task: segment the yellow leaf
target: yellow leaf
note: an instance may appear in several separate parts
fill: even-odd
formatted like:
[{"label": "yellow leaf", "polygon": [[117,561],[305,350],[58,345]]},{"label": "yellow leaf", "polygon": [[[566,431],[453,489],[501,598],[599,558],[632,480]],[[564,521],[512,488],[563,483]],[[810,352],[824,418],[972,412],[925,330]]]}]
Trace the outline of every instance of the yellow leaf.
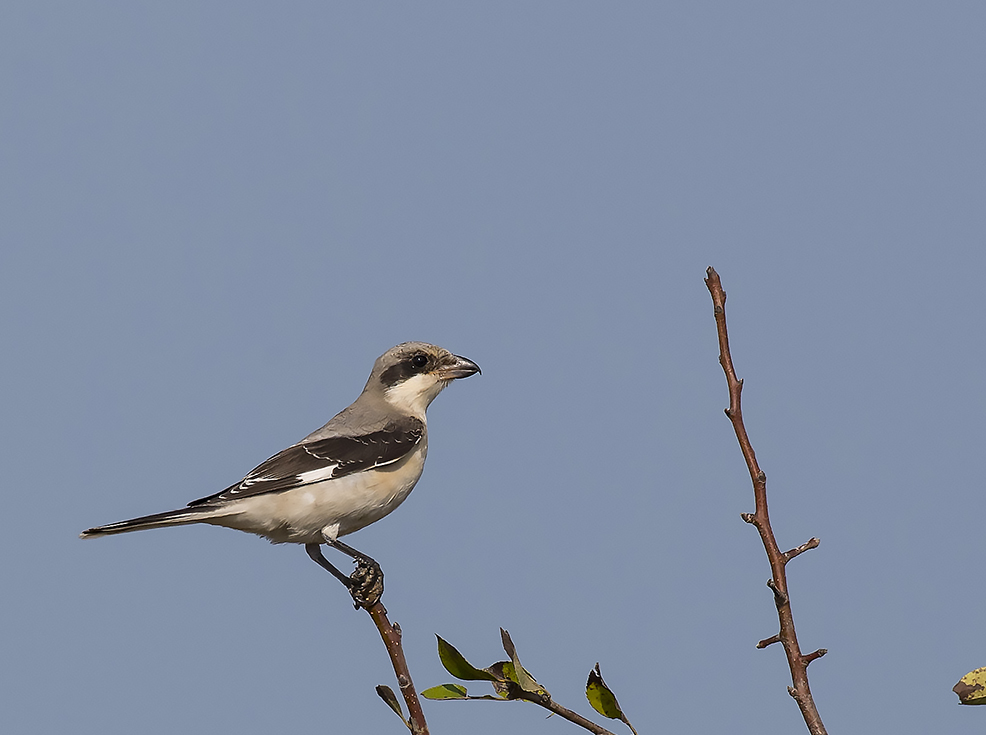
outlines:
[{"label": "yellow leaf", "polygon": [[971,705],[982,705],[986,704],[986,666],[970,672],[961,678],[959,682],[953,687],[953,691],[957,694],[960,700],[960,704]]},{"label": "yellow leaf", "polygon": [[615,696],[602,679],[597,662],[595,669],[590,671],[586,688],[586,696],[593,708],[603,716],[613,719],[623,719],[623,714]]}]

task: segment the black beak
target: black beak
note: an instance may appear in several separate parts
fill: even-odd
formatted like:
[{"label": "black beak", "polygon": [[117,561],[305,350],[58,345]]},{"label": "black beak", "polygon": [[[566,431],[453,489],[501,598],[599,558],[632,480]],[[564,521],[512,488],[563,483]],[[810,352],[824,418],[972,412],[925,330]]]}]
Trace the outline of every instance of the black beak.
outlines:
[{"label": "black beak", "polygon": [[481,369],[477,364],[466,358],[454,354],[455,362],[440,369],[441,377],[449,379],[465,378],[477,373],[481,373]]}]

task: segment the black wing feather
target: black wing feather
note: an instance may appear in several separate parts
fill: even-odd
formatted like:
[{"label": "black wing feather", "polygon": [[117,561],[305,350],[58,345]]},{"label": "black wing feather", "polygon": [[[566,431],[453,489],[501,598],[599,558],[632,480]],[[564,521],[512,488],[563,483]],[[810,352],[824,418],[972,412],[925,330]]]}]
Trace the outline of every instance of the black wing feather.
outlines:
[{"label": "black wing feather", "polygon": [[412,451],[424,436],[424,426],[419,420],[400,425],[390,424],[381,430],[357,436],[336,436],[292,446],[273,456],[258,466],[239,482],[216,494],[193,501],[188,506],[194,506],[231,500],[267,493],[284,491],[304,485],[303,474],[332,467],[331,473],[319,480],[342,477],[353,473],[396,462]]}]

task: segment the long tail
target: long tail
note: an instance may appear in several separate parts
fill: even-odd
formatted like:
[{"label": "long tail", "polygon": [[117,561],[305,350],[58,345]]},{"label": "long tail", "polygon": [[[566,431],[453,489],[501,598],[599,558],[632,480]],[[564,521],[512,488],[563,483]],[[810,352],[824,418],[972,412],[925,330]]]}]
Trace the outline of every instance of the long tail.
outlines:
[{"label": "long tail", "polygon": [[80,538],[92,538],[141,530],[173,526],[186,525],[205,521],[216,515],[215,509],[203,508],[185,508],[136,518],[87,529],[80,534]]}]

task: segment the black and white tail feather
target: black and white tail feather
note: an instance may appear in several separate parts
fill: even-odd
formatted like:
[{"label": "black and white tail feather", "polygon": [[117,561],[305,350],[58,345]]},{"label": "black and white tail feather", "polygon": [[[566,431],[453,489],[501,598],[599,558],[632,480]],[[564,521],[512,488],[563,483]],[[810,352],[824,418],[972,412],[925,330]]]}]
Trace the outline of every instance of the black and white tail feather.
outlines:
[{"label": "black and white tail feather", "polygon": [[216,516],[217,509],[188,508],[154,514],[87,529],[80,534],[80,538],[92,538],[142,530],[209,522],[208,518]]}]

